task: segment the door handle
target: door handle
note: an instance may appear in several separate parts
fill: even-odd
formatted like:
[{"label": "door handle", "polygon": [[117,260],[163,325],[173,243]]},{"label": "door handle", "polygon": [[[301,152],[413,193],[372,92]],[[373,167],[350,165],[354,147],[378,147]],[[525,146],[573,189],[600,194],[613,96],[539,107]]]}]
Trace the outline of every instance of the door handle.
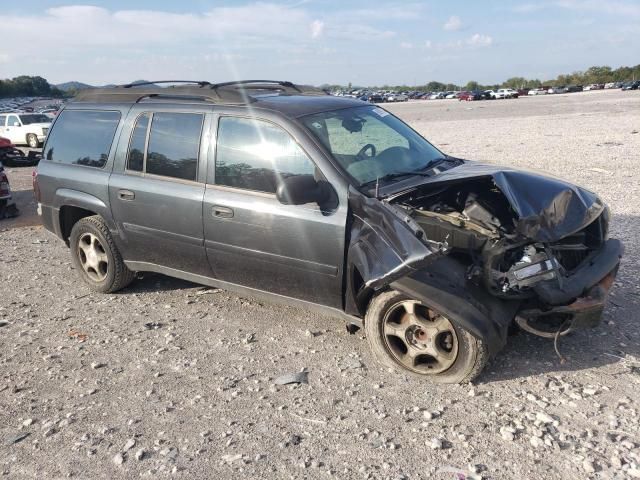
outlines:
[{"label": "door handle", "polygon": [[119,190],[118,195],[121,200],[125,200],[130,201],[135,199],[135,193],[129,190]]},{"label": "door handle", "polygon": [[212,206],[212,214],[214,217],[221,218],[233,218],[234,214],[234,212],[232,208],[217,205],[213,205],[215,206]]}]

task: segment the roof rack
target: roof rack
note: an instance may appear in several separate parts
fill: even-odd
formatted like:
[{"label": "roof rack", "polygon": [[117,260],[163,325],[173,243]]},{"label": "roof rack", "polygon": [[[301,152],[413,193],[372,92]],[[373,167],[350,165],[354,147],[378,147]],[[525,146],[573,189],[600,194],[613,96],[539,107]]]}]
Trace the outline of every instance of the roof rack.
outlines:
[{"label": "roof rack", "polygon": [[147,81],[135,82],[127,84],[121,85],[118,87],[125,88],[132,88],[140,86],[161,84],[162,83],[171,83],[192,84],[196,84],[202,87],[207,86],[205,85],[210,85],[210,82],[206,81],[177,80],[160,80],[158,81]]},{"label": "roof rack", "polygon": [[[201,101],[222,104],[245,104],[257,101],[257,97],[270,94],[289,95],[303,95],[322,96],[328,94],[324,91],[313,86],[297,85],[287,81],[261,80],[246,80],[226,82],[213,84],[206,81],[172,80],[161,80],[126,84],[119,86],[107,88],[96,88],[81,90],[72,101],[76,102],[109,103],[137,103],[146,99]],[[160,87],[156,84],[177,83],[182,85],[170,85],[166,87]]]}]

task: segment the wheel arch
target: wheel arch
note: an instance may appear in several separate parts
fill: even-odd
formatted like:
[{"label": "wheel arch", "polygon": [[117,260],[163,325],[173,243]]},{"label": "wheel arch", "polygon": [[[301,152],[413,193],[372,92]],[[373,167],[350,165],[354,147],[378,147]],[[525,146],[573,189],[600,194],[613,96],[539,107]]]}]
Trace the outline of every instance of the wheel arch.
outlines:
[{"label": "wheel arch", "polygon": [[495,355],[506,343],[508,327],[512,323],[521,301],[509,301],[492,296],[480,287],[473,284],[466,279],[466,266],[459,261],[450,257],[444,257],[437,260],[427,267],[392,283],[392,288],[420,301],[442,314],[486,344],[491,355]]},{"label": "wheel arch", "polygon": [[58,235],[68,246],[70,234],[73,227],[80,219],[90,216],[99,215],[105,222],[110,231],[116,231],[115,223],[112,220],[109,207],[100,199],[88,193],[67,189],[59,189],[56,193],[56,201],[58,213]]}]

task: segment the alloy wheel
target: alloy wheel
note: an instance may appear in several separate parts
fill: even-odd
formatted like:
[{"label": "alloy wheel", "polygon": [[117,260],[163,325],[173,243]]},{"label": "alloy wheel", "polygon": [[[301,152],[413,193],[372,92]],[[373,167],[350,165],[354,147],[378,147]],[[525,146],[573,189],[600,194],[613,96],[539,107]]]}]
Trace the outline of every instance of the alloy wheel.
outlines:
[{"label": "alloy wheel", "polygon": [[455,363],[458,353],[458,340],[456,332],[449,319],[414,300],[405,300],[394,305],[388,309],[382,323],[382,334],[386,348],[395,360],[406,368],[417,373],[426,374],[436,374],[444,372]]},{"label": "alloy wheel", "polygon": [[81,266],[90,279],[96,282],[101,282],[107,277],[109,262],[107,254],[102,244],[97,236],[91,233],[83,233],[78,240],[78,248],[77,252]]}]

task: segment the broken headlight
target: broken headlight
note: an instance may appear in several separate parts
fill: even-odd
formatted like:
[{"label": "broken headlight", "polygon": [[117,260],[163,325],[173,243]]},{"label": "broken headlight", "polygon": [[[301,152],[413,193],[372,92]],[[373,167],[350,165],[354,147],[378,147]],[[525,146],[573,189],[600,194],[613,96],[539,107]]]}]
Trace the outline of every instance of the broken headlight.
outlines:
[{"label": "broken headlight", "polygon": [[548,255],[542,247],[537,247],[533,245],[529,245],[523,249],[523,255],[518,261],[514,263],[508,271],[504,273],[500,282],[501,288],[504,293],[513,290],[521,290],[531,286],[541,281],[548,280],[556,278],[558,266],[556,259]]}]

